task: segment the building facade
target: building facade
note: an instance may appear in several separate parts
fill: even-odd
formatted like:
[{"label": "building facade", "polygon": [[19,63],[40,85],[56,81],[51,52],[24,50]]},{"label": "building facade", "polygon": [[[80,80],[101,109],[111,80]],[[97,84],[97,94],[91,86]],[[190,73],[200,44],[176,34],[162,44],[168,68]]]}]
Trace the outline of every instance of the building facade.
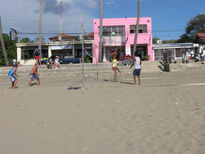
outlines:
[{"label": "building facade", "polygon": [[157,61],[163,60],[163,54],[166,53],[170,56],[172,60],[178,60],[182,59],[183,55],[187,53],[187,51],[190,55],[190,53],[194,54],[194,44],[192,43],[174,43],[170,44],[154,44],[153,47],[154,60]]},{"label": "building facade", "polygon": [[[132,55],[133,50],[135,33],[135,29],[137,18],[116,18],[112,19],[103,19],[103,61],[106,62],[111,60],[110,56],[108,55],[106,51],[110,49],[111,52],[115,50],[115,48],[118,48],[118,54],[117,59],[120,60],[124,60],[125,56],[130,55]],[[151,17],[143,17],[145,18],[140,18],[139,31],[137,42],[137,52],[140,53],[142,59],[143,59],[149,55],[149,59],[147,59],[151,61],[153,60],[152,39],[152,22]],[[95,18],[93,22],[94,26],[94,46],[93,53],[94,57],[93,62],[96,62],[95,63],[99,61],[99,32],[100,20]]]},{"label": "building facade", "polygon": [[[80,36],[69,36],[65,34],[61,34],[61,35],[49,38],[51,40],[48,42],[43,42],[42,45],[42,56],[41,54],[42,59],[50,57],[53,55],[57,55],[60,54],[64,56],[64,58],[81,58],[82,54],[82,42],[79,37]],[[17,60],[23,65],[31,65],[35,63],[34,56],[34,51],[37,47],[38,49],[38,42],[32,42],[28,43],[16,43],[17,51]],[[92,55],[93,51],[93,45],[94,41],[92,36],[94,36],[92,34],[84,37],[84,47],[87,53],[84,54],[86,59],[87,54]],[[59,37],[61,37],[60,39],[59,41]],[[89,39],[87,38],[85,37],[89,37]]]}]

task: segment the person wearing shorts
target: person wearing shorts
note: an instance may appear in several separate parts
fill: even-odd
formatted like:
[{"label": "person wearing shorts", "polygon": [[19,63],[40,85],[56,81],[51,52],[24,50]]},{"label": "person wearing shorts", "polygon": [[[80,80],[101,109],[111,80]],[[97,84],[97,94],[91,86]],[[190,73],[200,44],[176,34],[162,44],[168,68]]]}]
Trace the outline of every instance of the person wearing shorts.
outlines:
[{"label": "person wearing shorts", "polygon": [[39,80],[39,78],[36,74],[32,73],[31,72],[30,77],[32,81],[35,80]]},{"label": "person wearing shorts", "polygon": [[18,80],[17,79],[18,75],[16,73],[18,65],[19,67],[19,62],[15,62],[13,65],[12,69],[9,71],[8,76],[10,79],[12,83],[12,87],[10,88],[14,89],[17,88],[16,85]]},{"label": "person wearing shorts", "polygon": [[138,85],[142,84],[141,83],[140,75],[141,71],[141,61],[139,55],[140,54],[135,54],[137,55],[133,58],[133,62],[131,66],[130,67],[131,69],[133,65],[134,66],[133,75],[134,83],[136,86],[136,76],[138,79]]},{"label": "person wearing shorts", "polygon": [[113,60],[112,63],[113,61],[112,65],[112,69],[114,72],[114,81],[117,81],[117,70],[121,75],[121,71],[118,69],[117,64],[117,58],[116,60],[117,54],[117,49],[118,51],[117,47],[113,53],[108,52],[110,51],[108,49],[107,52],[111,57],[112,55]]},{"label": "person wearing shorts", "polygon": [[30,73],[30,81],[28,82],[28,86],[31,86],[31,82],[35,80],[37,80],[37,81],[40,86],[40,77],[39,79],[40,74],[36,71],[38,71],[38,63],[36,63],[32,69]]}]

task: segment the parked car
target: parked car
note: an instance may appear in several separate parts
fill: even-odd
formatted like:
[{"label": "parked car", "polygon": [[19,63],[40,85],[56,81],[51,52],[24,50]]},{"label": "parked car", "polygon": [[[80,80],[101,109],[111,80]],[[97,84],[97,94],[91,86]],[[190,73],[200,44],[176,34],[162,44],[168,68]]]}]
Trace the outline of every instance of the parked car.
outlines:
[{"label": "parked car", "polygon": [[[53,55],[49,58],[52,60],[53,64],[54,64],[56,57],[57,56],[59,56],[60,57],[59,62],[61,64],[67,64],[71,63],[75,64],[76,63],[80,63],[81,59],[80,61],[80,58],[64,58],[62,54],[57,54],[59,55]],[[45,59],[41,60],[42,65],[43,64],[46,64],[47,60],[48,59]]]}]

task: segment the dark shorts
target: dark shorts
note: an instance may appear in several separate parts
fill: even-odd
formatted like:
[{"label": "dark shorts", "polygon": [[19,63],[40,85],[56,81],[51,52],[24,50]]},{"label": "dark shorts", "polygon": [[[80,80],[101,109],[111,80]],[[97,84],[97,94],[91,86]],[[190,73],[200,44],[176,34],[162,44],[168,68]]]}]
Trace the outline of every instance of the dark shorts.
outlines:
[{"label": "dark shorts", "polygon": [[9,76],[9,77],[11,81],[12,82],[16,81],[16,77],[13,75]]},{"label": "dark shorts", "polygon": [[36,61],[37,60],[40,60],[40,56],[35,56]]},{"label": "dark shorts", "polygon": [[39,77],[35,74],[30,74],[31,81],[32,80],[39,80]]},{"label": "dark shorts", "polygon": [[133,76],[140,76],[141,70],[142,69],[134,69],[133,74]]}]

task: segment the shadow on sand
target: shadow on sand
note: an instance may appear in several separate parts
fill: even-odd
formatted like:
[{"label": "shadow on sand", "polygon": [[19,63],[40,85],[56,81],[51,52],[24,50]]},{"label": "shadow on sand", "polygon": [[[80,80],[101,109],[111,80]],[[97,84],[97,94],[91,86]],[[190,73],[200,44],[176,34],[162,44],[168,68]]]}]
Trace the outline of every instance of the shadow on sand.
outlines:
[{"label": "shadow on sand", "polygon": [[80,87],[71,87],[67,88],[67,90],[77,90],[82,88]]},{"label": "shadow on sand", "polygon": [[116,82],[117,84],[117,82],[122,84],[133,85],[133,83],[120,81],[119,82],[117,81],[111,80],[103,79],[103,81],[108,82]]},{"label": "shadow on sand", "polygon": [[31,87],[34,86],[39,85],[36,83],[31,83],[30,87],[31,85]]}]

